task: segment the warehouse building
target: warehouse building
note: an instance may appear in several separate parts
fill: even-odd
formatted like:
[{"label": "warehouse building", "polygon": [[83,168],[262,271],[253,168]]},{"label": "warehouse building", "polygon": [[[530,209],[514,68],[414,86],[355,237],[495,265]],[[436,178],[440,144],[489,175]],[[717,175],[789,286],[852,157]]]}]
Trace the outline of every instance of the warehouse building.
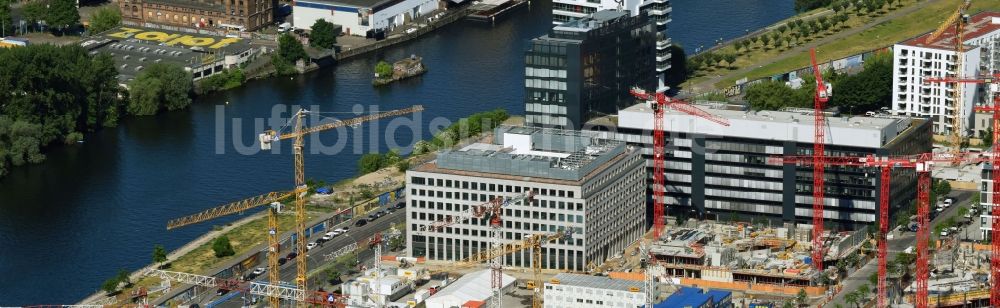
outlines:
[{"label": "warehouse building", "polygon": [[552,279],[544,284],[544,308],[578,308],[591,307],[595,308],[606,307],[641,307],[645,305],[645,288],[642,281],[615,279],[606,277],[567,273],[559,273]]},{"label": "warehouse building", "polygon": [[[424,303],[427,308],[438,308],[467,307],[466,303],[487,303],[491,301],[493,297],[493,291],[491,285],[492,274],[490,269],[486,269],[464,275],[436,293],[427,299]],[[505,274],[501,274],[501,287],[502,293],[506,294],[514,290],[515,277]]]},{"label": "warehouse building", "polygon": [[407,23],[416,18],[433,11],[439,7],[439,1],[435,0],[301,0],[293,2],[293,25],[299,29],[310,29],[317,19],[322,19],[341,26],[345,34],[364,35],[367,31],[380,29],[387,30]]},{"label": "warehouse building", "polygon": [[[778,155],[812,155],[814,135],[814,116],[811,110],[789,111],[744,111],[721,105],[700,105],[711,116],[727,120],[731,125],[725,126],[670,109],[665,110],[664,125],[666,132],[665,202],[669,216],[682,217],[747,221],[753,219],[758,222],[812,224],[812,167],[768,163],[768,157]],[[832,113],[827,116],[826,149],[829,156],[901,155],[931,152],[931,120],[902,117],[875,117],[841,116]],[[853,230],[876,222],[879,191],[878,170],[843,167],[827,167],[825,175],[826,188],[824,214],[827,228]],[[652,172],[652,146],[653,112],[647,102],[623,109],[617,116],[600,118],[588,123],[586,130],[599,131],[602,137],[623,141],[641,147]],[[893,171],[890,197],[893,214],[898,206],[909,203],[915,196],[916,179],[913,170],[898,169]]]},{"label": "warehouse building", "polygon": [[119,74],[118,79],[123,84],[127,84],[142,72],[148,66],[155,63],[167,63],[180,66],[190,73],[195,81],[222,72],[227,69],[239,67],[247,63],[262,53],[262,49],[255,48],[246,40],[239,38],[198,35],[160,30],[121,27],[81,41],[80,45],[92,54],[107,53],[113,57]]},{"label": "warehouse building", "polygon": [[128,1],[117,1],[122,16],[122,24],[131,26],[152,27],[176,30],[186,29],[193,30],[206,29],[204,30],[255,31],[274,22],[274,12],[277,5],[277,0],[132,0]]},{"label": "warehouse building", "polygon": [[[930,33],[893,45],[893,77],[891,110],[892,114],[932,118],[934,122],[933,131],[938,134],[952,134],[955,117],[959,117],[964,135],[968,135],[975,126],[971,123],[974,105],[992,102],[986,86],[972,83],[961,83],[961,110],[956,110],[953,83],[924,83],[925,78],[953,77],[956,63],[955,41],[957,37],[954,27],[950,27],[935,39],[929,41]],[[962,62],[958,75],[962,77],[994,72],[1000,69],[1000,18],[1000,12],[983,12],[968,18],[963,35],[963,50],[959,52]]]},{"label": "warehouse building", "polygon": [[[542,246],[541,268],[581,271],[591,262],[600,263],[622,251],[644,233],[645,207],[643,183],[645,179],[642,160],[637,149],[619,141],[596,138],[594,133],[548,129],[504,126],[497,128],[493,137],[455,150],[445,150],[438,153],[436,160],[413,168],[406,173],[408,213],[407,249],[410,256],[425,257],[429,260],[457,261],[489,248],[487,219],[474,218],[432,231],[419,231],[433,222],[449,221],[473,211],[474,206],[483,204],[498,197],[509,197],[529,191],[534,192],[534,199],[505,206],[502,213],[503,224],[501,242],[509,243],[523,239],[527,235],[572,232],[572,236]],[[507,266],[528,267],[532,264],[531,250],[507,255],[504,261]]]}]

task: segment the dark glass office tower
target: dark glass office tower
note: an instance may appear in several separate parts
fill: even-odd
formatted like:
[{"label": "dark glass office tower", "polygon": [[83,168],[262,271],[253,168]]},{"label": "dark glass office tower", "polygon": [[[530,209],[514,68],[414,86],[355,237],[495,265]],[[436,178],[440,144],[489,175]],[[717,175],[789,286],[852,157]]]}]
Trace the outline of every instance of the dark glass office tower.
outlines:
[{"label": "dark glass office tower", "polygon": [[649,90],[656,89],[657,84],[655,54],[656,34],[655,22],[644,15],[630,16],[626,11],[606,10],[596,12],[586,17],[556,26],[548,34],[533,40],[526,54],[525,91],[526,125],[578,130],[591,118],[615,113],[619,110],[634,104],[636,100],[627,92],[631,86],[639,86]]}]

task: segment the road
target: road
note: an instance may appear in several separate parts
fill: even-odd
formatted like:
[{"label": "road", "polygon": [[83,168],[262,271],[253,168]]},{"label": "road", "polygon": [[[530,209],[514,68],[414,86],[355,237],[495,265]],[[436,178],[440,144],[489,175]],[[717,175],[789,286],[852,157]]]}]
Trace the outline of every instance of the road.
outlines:
[{"label": "road", "polygon": [[[877,259],[873,258],[860,269],[848,275],[843,284],[843,288],[841,292],[834,296],[834,300],[826,304],[824,307],[832,308],[839,304],[845,307],[850,307],[844,299],[846,294],[855,290],[862,285],[869,283],[868,277],[877,271]],[[931,221],[931,228],[930,232],[933,233],[934,227],[943,222],[950,216],[956,215],[959,205],[965,205],[971,201],[971,199],[978,191],[961,191],[957,190],[948,195],[956,198],[955,205],[949,207]],[[887,241],[888,247],[888,262],[895,260],[897,254],[911,246],[915,246],[915,232],[911,232],[907,231],[902,233],[895,232],[896,237],[892,240]],[[930,204],[931,212],[935,211],[936,203]],[[874,290],[875,285],[868,286]],[[931,238],[934,238],[934,234],[931,234]]]},{"label": "road", "polygon": [[[393,224],[405,221],[405,209],[401,209],[360,227],[355,226],[356,219],[348,220],[329,229],[351,227],[347,235],[341,235],[311,250],[304,256],[298,256],[307,258],[307,269],[317,268],[327,262],[323,256],[356,242],[369,238],[377,232],[388,230]],[[296,273],[296,258],[280,266],[280,280],[294,285]],[[197,303],[203,307],[207,304],[221,298],[215,294],[218,289],[210,289],[189,301],[188,304]],[[242,297],[238,295],[216,307],[241,307],[243,303]],[[368,250],[359,255],[359,260],[367,261],[373,257],[372,251]],[[313,242],[323,236],[322,232],[310,237],[309,241]],[[266,273],[254,280],[261,282],[268,282]],[[263,245],[254,249],[264,249]],[[406,199],[402,199],[397,203],[402,203]],[[235,259],[229,264],[235,264]],[[281,256],[285,256],[284,252]]]}]

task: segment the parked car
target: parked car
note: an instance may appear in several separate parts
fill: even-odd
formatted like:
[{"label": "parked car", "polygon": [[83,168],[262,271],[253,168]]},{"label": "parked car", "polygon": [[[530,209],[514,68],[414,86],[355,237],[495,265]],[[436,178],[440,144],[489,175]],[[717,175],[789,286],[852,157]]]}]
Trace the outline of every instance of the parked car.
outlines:
[{"label": "parked car", "polygon": [[343,234],[348,232],[349,228],[350,227],[342,227],[344,228],[339,228],[334,230],[333,232],[337,232],[339,234]]},{"label": "parked car", "polygon": [[940,232],[940,236],[945,237],[943,236],[948,236],[948,231],[944,231],[944,230]]},{"label": "parked car", "polygon": [[318,244],[315,242],[309,242],[306,247],[307,251],[312,249],[316,247]]},{"label": "parked car", "polygon": [[296,252],[291,252],[287,254],[285,258],[288,260],[291,260],[298,256]]},{"label": "parked car", "polygon": [[265,267],[259,267],[253,270],[255,271],[251,272],[255,275],[260,275],[266,272],[267,268]]},{"label": "parked car", "polygon": [[226,294],[230,291],[226,289],[218,289],[216,293],[218,297]]},{"label": "parked car", "polygon": [[406,30],[405,29],[405,33],[410,34],[414,33],[416,30],[416,28],[410,28]]},{"label": "parked car", "polygon": [[279,258],[278,260],[278,264],[280,265],[284,265],[287,261],[287,259],[285,258]]},{"label": "parked car", "polygon": [[402,209],[405,208],[405,202],[401,202],[396,204],[395,203],[394,208],[398,209]]},{"label": "parked car", "polygon": [[358,227],[366,225],[368,221],[367,220],[362,218],[363,219],[359,219],[355,224],[355,226],[359,226]]},{"label": "parked car", "polygon": [[334,231],[329,231],[331,232],[327,232],[321,239],[321,240],[326,241],[330,240],[340,234]]}]

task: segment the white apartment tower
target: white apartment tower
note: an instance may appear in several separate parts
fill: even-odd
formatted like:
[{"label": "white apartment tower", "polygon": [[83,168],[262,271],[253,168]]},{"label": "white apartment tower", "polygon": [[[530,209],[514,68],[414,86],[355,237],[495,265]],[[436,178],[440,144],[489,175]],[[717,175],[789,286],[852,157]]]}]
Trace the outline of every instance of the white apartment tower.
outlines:
[{"label": "white apartment tower", "polygon": [[670,60],[671,56],[670,49],[671,41],[667,34],[668,23],[672,20],[671,15],[672,10],[669,0],[553,0],[553,24],[558,25],[573,20],[583,18],[597,11],[619,9],[628,10],[632,16],[645,12],[655,22],[657,34],[656,55],[656,69],[658,77],[658,91],[669,89],[665,84],[665,72],[671,68]]},{"label": "white apartment tower", "polygon": [[[893,45],[893,70],[892,103],[891,110],[893,114],[930,118],[933,122],[933,132],[937,134],[950,134],[953,130],[953,122],[955,115],[959,116],[965,136],[972,130],[972,111],[974,106],[983,102],[986,88],[972,83],[961,83],[961,110],[957,110],[953,97],[954,83],[925,83],[924,78],[953,77],[956,63],[955,41],[957,37],[953,29],[945,32],[934,40],[928,40],[930,33]],[[1000,58],[1000,40],[1000,12],[984,12],[975,15],[968,19],[963,36],[964,47],[958,56],[962,58],[962,66],[959,70],[959,77],[972,77],[983,74],[988,74],[997,70],[997,62]]]},{"label": "white apartment tower", "polygon": [[[451,221],[476,207],[498,197],[508,197],[529,191],[535,192],[533,200],[506,205],[502,211],[501,243],[512,243],[528,235],[572,231],[571,237],[542,245],[541,268],[583,271],[590,262],[600,263],[620,252],[643,235],[646,219],[644,162],[637,149],[619,141],[598,139],[593,133],[550,129],[519,127],[499,127],[491,142],[475,143],[456,150],[440,151],[435,160],[407,171],[407,243],[408,255],[432,260],[459,261],[490,247],[488,219],[475,218],[430,231],[418,231],[436,221]],[[504,256],[504,265],[527,268],[533,264],[531,249]]]}]

